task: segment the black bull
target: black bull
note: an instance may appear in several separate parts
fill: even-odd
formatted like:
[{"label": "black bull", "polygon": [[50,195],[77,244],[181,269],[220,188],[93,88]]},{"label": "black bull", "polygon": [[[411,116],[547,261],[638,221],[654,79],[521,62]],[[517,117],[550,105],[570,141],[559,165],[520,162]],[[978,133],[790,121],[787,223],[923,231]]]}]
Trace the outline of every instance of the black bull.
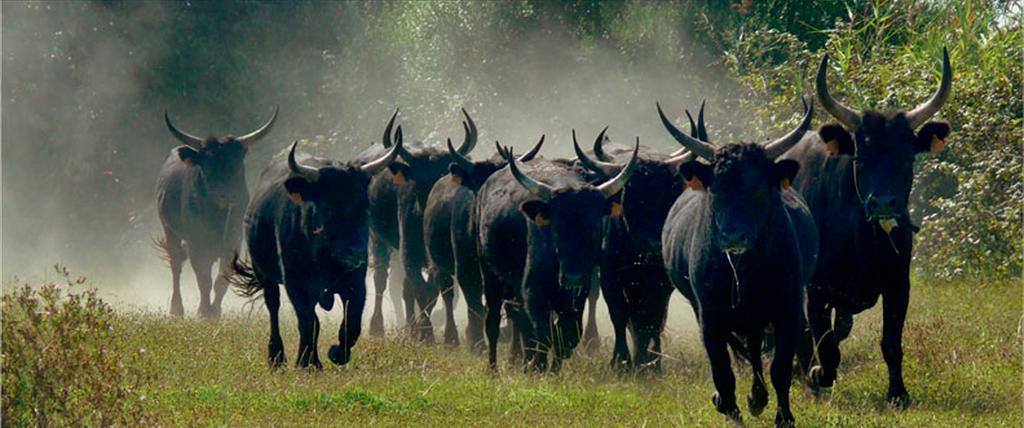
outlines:
[{"label": "black bull", "polygon": [[[951,94],[952,74],[948,55],[944,48],[941,83],[933,97],[913,110],[886,113],[852,110],[831,98],[826,82],[828,56],[824,57],[819,67],[816,82],[817,95],[824,107],[840,124],[829,124],[810,134],[785,156],[803,165],[793,184],[808,202],[820,231],[821,256],[808,291],[807,317],[817,348],[818,365],[811,369],[807,380],[814,389],[833,386],[840,359],[838,343],[849,331],[852,315],[874,306],[880,296],[883,300],[883,319],[881,349],[889,374],[887,401],[898,407],[905,407],[911,401],[902,377],[902,333],[908,307],[914,226],[910,221],[907,204],[913,180],[914,156],[942,151],[951,128],[947,122],[929,121]],[[808,345],[800,353],[805,365],[812,359],[812,350]],[[835,325],[832,320],[833,309],[836,314]]]},{"label": "black bull", "polygon": [[817,232],[809,211],[801,198],[788,184],[799,167],[793,160],[773,161],[801,138],[809,125],[812,114],[808,106],[800,126],[782,138],[767,144],[730,144],[716,150],[711,144],[678,131],[662,113],[662,121],[673,136],[709,165],[694,160],[682,164],[679,169],[689,188],[675,202],[665,222],[662,238],[663,258],[670,279],[695,308],[704,346],[709,359],[716,391],[712,400],[718,411],[736,420],[740,419],[735,393],[735,380],[727,350],[729,339],[735,333],[745,336],[753,368],[752,391],[747,400],[752,414],[759,414],[767,404],[767,390],[763,379],[760,352],[764,330],[769,325],[774,326],[775,352],[771,367],[771,375],[778,402],[776,425],[790,425],[794,420],[789,404],[789,389],[796,346],[802,336],[804,320],[803,306],[805,285],[813,271],[817,252]]},{"label": "black bull", "polygon": [[636,152],[633,159],[616,177],[598,186],[589,184],[590,172],[567,161],[536,161],[531,166],[529,174],[520,171],[511,153],[507,153],[510,167],[493,174],[482,186],[477,197],[475,220],[479,229],[479,247],[487,309],[485,328],[488,341],[488,359],[492,369],[497,369],[497,345],[500,314],[503,307],[524,340],[525,362],[540,370],[547,368],[550,353],[552,370],[557,370],[562,359],[568,357],[579,340],[584,305],[597,264],[604,217],[612,212],[611,198],[620,192],[635,168]]},{"label": "black bull", "polygon": [[[447,149],[416,143],[406,145],[398,151],[401,158],[409,167],[406,173],[394,174],[386,171],[374,177],[370,185],[370,239],[375,289],[375,303],[370,325],[370,334],[383,335],[382,301],[387,285],[392,252],[398,251],[400,264],[404,271],[402,298],[404,302],[404,317],[413,336],[429,342],[435,340],[429,315],[442,291],[423,278],[423,271],[428,265],[424,234],[423,218],[429,194],[435,182],[447,173],[450,160]],[[373,145],[358,156],[359,160],[371,159],[392,145],[392,128],[398,113],[397,109],[385,129],[382,145]],[[458,150],[460,154],[468,154],[477,142],[477,128],[469,116],[463,109],[465,138]],[[401,136],[401,126],[396,133]],[[445,293],[446,299],[452,293]],[[445,302],[450,307],[453,302]]]},{"label": "black bull", "polygon": [[[471,219],[477,192],[482,184],[494,173],[508,165],[499,145],[497,153],[487,160],[473,161],[458,152],[448,140],[448,148],[452,163],[448,166],[450,172],[435,183],[429,195],[424,216],[424,230],[429,261],[428,274],[434,289],[442,290],[448,313],[445,334],[445,344],[458,345],[458,333],[454,324],[451,302],[453,290],[452,278],[456,278],[467,305],[468,324],[466,331],[466,339],[472,349],[481,350],[483,345],[483,286],[480,274],[475,223]],[[529,162],[537,155],[544,142],[544,136],[528,153],[519,157],[520,162]]]},{"label": "black bull", "polygon": [[308,156],[296,156],[295,150],[297,143],[293,144],[286,160],[279,157],[273,160],[262,173],[245,221],[246,241],[252,266],[247,266],[236,257],[233,264],[236,275],[232,278],[241,296],[253,297],[261,292],[270,317],[269,361],[272,367],[281,366],[286,361],[279,329],[280,283],[284,285],[296,315],[300,337],[296,365],[321,367],[317,347],[320,324],[314,308],[318,304],[326,310],[332,309],[337,294],[343,302],[344,320],[339,329],[339,344],[331,346],[327,357],[336,364],[345,364],[350,360],[353,347],[360,335],[366,295],[367,245],[369,230],[367,214],[369,205],[367,190],[372,176],[391,167],[404,172],[405,165],[392,163],[401,148],[400,139],[390,151],[374,161],[342,163]]},{"label": "black bull", "polygon": [[[173,149],[161,168],[156,185],[157,210],[165,236],[156,242],[165,252],[172,274],[173,291],[170,308],[171,315],[182,316],[184,311],[180,290],[180,276],[184,260],[190,259],[200,292],[199,316],[219,317],[221,303],[228,286],[224,276],[229,270],[231,256],[238,249],[243,212],[250,198],[246,185],[244,160],[250,146],[269,132],[278,116],[276,107],[272,117],[262,126],[253,131],[237,137],[232,136],[199,138],[174,127],[169,115],[165,113],[165,123],[172,135],[183,144]],[[214,283],[210,277],[213,263],[219,261],[219,271]],[[216,293],[210,302],[211,288]]]}]

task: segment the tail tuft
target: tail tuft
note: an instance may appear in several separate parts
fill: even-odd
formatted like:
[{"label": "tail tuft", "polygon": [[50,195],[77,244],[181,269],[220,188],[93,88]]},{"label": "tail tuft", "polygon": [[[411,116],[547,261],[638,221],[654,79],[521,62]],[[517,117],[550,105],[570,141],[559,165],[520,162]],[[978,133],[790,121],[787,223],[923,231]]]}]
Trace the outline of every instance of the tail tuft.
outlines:
[{"label": "tail tuft", "polygon": [[260,296],[263,290],[263,286],[258,280],[256,276],[252,265],[241,260],[238,253],[236,252],[231,263],[231,270],[233,273],[227,276],[227,280],[233,287],[235,295],[255,300]]}]

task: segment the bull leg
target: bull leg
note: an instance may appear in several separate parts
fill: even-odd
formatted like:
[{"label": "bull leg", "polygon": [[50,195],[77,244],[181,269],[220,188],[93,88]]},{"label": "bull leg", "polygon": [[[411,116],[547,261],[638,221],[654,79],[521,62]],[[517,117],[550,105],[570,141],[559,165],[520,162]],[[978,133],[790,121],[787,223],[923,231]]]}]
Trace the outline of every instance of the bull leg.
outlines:
[{"label": "bull leg", "polygon": [[[773,387],[775,391],[778,403],[778,408],[775,420],[776,427],[790,427],[795,426],[795,420],[790,407],[789,393],[792,380],[793,361],[797,343],[800,339],[799,336],[803,330],[803,324],[800,313],[799,307],[795,307],[790,310],[784,312],[786,318],[775,324],[774,333],[774,354],[770,368]],[[758,353],[758,359],[760,359],[760,347],[750,347]]]},{"label": "bull leg", "polygon": [[379,240],[375,234],[371,233],[369,241],[372,257],[373,280],[375,289],[373,315],[372,313],[370,324],[370,335],[379,337],[384,335],[383,304],[384,293],[387,287],[388,277],[388,267],[390,263],[390,254],[384,243]]},{"label": "bull leg", "polygon": [[583,339],[587,354],[592,355],[596,354],[600,349],[600,339],[596,320],[597,304],[600,293],[600,288],[597,281],[593,281],[593,286],[589,294],[587,302],[588,309],[588,318],[586,328],[584,332]]},{"label": "bull leg", "polygon": [[421,266],[412,266],[406,265],[406,271],[407,273],[405,286],[410,289],[415,300],[415,305],[419,310],[413,315],[416,319],[416,326],[413,330],[414,337],[418,337],[422,341],[430,344],[434,343],[433,327],[430,319],[430,315],[433,310],[439,296],[438,290],[434,288],[423,279]]},{"label": "bull leg", "polygon": [[270,318],[270,337],[268,347],[268,361],[271,368],[279,368],[285,364],[285,359],[283,343],[280,333],[279,326],[280,288],[278,284],[274,284],[261,282],[263,284],[263,296]]},{"label": "bull leg", "polygon": [[454,283],[450,274],[441,274],[438,278],[437,286],[440,291],[445,304],[445,316],[446,318],[444,335],[445,339],[445,344],[453,347],[459,345],[459,334],[454,319],[454,300],[455,292]]},{"label": "bull leg", "polygon": [[214,314],[212,308],[210,301],[210,294],[212,287],[211,274],[211,270],[213,259],[205,255],[190,254],[191,264],[198,284],[200,301],[198,311],[199,316],[205,318],[212,318]]},{"label": "bull leg", "polygon": [[212,317],[219,318],[222,311],[222,301],[227,292],[229,284],[228,279],[231,274],[230,266],[234,251],[221,255],[218,261],[218,273],[215,279],[213,288],[214,294],[211,310]]},{"label": "bull leg", "polygon": [[731,367],[730,356],[726,339],[731,333],[725,325],[725,321],[721,317],[711,316],[705,312],[701,318],[701,331],[704,346],[710,362],[713,380],[716,390],[712,397],[712,402],[715,406],[717,411],[725,415],[734,422],[741,422],[740,412],[736,403],[735,390],[735,376]]},{"label": "bull leg", "polygon": [[415,321],[408,316],[413,312],[414,308],[409,306],[413,304],[414,299],[411,294],[406,294],[405,280],[407,273],[400,263],[390,263],[390,277],[387,284],[395,313],[396,325],[399,327],[409,327],[410,323]]},{"label": "bull leg", "polygon": [[499,340],[500,334],[501,311],[503,302],[503,286],[500,281],[496,276],[485,272],[483,276],[484,289],[486,302],[485,327],[485,331],[487,339],[489,368],[494,372],[497,372],[497,345]]},{"label": "bull leg", "polygon": [[182,245],[181,239],[165,228],[165,236],[164,245],[172,275],[172,282],[173,288],[170,306],[170,312],[172,316],[181,317],[184,315],[184,311],[180,288],[180,278],[182,270],[182,265],[186,258],[186,254]]},{"label": "bull leg", "polygon": [[361,322],[365,306],[366,296],[365,283],[360,286],[356,286],[350,298],[343,302],[344,312],[344,317],[339,329],[339,344],[331,346],[328,353],[328,357],[334,364],[341,365],[347,364],[351,360],[352,349],[355,345],[361,333]]},{"label": "bull leg", "polygon": [[613,283],[613,278],[602,278],[604,290],[604,298],[613,325],[614,337],[614,343],[611,363],[611,367],[621,369],[619,370],[631,368],[631,357],[626,336],[626,330],[629,319],[628,304],[626,300],[624,292],[617,282]]},{"label": "bull leg", "polygon": [[467,267],[457,262],[456,269],[458,284],[466,301],[468,321],[466,331],[466,339],[471,350],[475,352],[483,352],[483,320],[485,313],[482,298],[482,281],[478,263],[471,263]]},{"label": "bull leg", "polygon": [[823,388],[830,388],[834,383],[841,357],[836,336],[832,328],[831,315],[831,309],[816,305],[816,307],[808,307],[808,318],[817,352],[819,365],[812,367],[808,373],[808,379],[813,390],[817,393],[821,393]]},{"label": "bull leg", "polygon": [[297,319],[300,338],[297,358],[296,363],[296,367],[306,368],[311,365],[319,370],[322,366],[318,358],[317,345],[317,341],[320,325],[317,315],[315,313],[315,306],[312,302],[301,301],[301,303],[297,303],[293,300],[293,306],[295,310]]},{"label": "bull leg", "polygon": [[887,399],[890,405],[900,409],[906,408],[910,403],[910,397],[903,382],[902,367],[903,352],[902,345],[902,337],[909,301],[909,279],[905,279],[903,284],[889,288],[883,296],[883,320],[882,337],[880,345],[884,359],[888,368],[889,380]]},{"label": "bull leg", "polygon": [[848,338],[852,330],[853,324],[853,315],[843,312],[837,310],[834,323],[834,329],[836,330],[837,340],[840,342]]},{"label": "bull leg", "polygon": [[521,333],[520,329],[516,328],[515,323],[509,316],[506,325],[510,337],[509,342],[509,365],[514,366],[519,363],[527,363],[524,351],[523,335]]},{"label": "bull leg", "polygon": [[672,287],[665,283],[653,282],[652,285],[662,287],[657,289],[648,290],[645,294],[645,309],[635,322],[637,332],[645,338],[645,347],[636,349],[635,365],[639,368],[657,373],[661,372],[662,351],[661,346],[661,334],[664,330],[667,317],[669,301],[672,293]]},{"label": "bull leg", "polygon": [[747,398],[749,412],[754,416],[758,416],[762,413],[768,402],[768,394],[763,375],[763,365],[761,355],[761,349],[763,337],[763,328],[754,328],[746,335],[748,358],[751,364],[752,372],[752,380],[751,391]]},{"label": "bull leg", "polygon": [[532,322],[535,329],[532,340],[524,341],[524,346],[532,356],[527,362],[536,370],[543,371],[547,369],[547,360],[553,349],[552,337],[552,322],[550,302],[540,290],[527,290],[525,313],[530,317],[526,322]]}]

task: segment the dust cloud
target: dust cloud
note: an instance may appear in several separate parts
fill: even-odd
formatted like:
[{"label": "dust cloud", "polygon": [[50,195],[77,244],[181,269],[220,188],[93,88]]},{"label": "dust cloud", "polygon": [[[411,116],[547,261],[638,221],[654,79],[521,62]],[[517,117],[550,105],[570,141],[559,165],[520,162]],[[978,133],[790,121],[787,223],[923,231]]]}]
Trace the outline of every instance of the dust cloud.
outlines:
[{"label": "dust cloud", "polygon": [[[160,232],[153,192],[158,169],[175,142],[162,124],[162,113],[169,110],[179,127],[195,134],[239,134],[261,124],[275,104],[282,110],[275,129],[246,158],[249,186],[269,159],[295,139],[304,139],[306,149],[344,160],[377,141],[390,112],[397,106],[407,138],[435,143],[461,139],[459,107],[466,107],[479,126],[481,142],[475,156],[490,156],[495,139],[523,150],[547,134],[546,157],[571,156],[570,129],[576,129],[587,143],[606,125],[613,141],[628,142],[638,135],[643,144],[668,151],[677,147],[658,122],[653,102],[660,101],[676,119],[708,98],[708,123],[712,139],[750,138],[734,101],[743,93],[679,23],[679,17],[653,3],[634,3],[602,29],[582,31],[554,6],[484,2],[299,3],[216,3],[108,2],[4,3],[2,7],[2,248],[4,285],[53,278],[51,265],[58,262],[91,279],[101,295],[123,307],[165,312],[170,298],[170,275],[150,240]],[[193,275],[186,266],[182,285],[187,313],[194,314],[198,298]],[[692,310],[676,296],[669,328],[692,324]],[[226,310],[241,310],[244,301],[229,294]],[[603,303],[599,319],[608,320]]]}]

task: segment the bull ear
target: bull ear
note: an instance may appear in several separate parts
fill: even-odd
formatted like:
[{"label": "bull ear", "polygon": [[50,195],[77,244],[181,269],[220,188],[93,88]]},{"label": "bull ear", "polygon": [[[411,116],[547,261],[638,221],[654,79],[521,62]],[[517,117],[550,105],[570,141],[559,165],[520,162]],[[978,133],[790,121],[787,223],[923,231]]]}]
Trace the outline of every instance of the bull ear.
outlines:
[{"label": "bull ear", "polygon": [[182,145],[175,149],[180,160],[187,165],[190,166],[197,164],[200,157],[200,153],[195,149],[189,146]]},{"label": "bull ear", "polygon": [[711,166],[699,162],[695,160],[691,160],[680,165],[679,170],[680,175],[685,179],[686,186],[694,190],[702,191],[711,186],[713,179],[713,171]]},{"label": "bull ear", "polygon": [[915,149],[916,153],[939,153],[946,147],[948,135],[951,133],[951,128],[948,122],[942,121],[928,121],[918,132],[915,144]]},{"label": "bull ear", "polygon": [[545,202],[538,200],[530,200],[520,204],[519,208],[522,213],[540,227],[550,224],[549,205]]},{"label": "bull ear", "polygon": [[314,185],[302,177],[290,177],[285,181],[284,185],[292,201],[296,203],[301,203],[305,201],[315,201],[316,197],[316,193]]},{"label": "bull ear", "polygon": [[831,123],[822,126],[818,132],[821,139],[826,145],[826,152],[830,155],[854,155],[854,143],[850,134],[843,126]]},{"label": "bull ear", "polygon": [[785,159],[779,161],[774,164],[775,176],[775,182],[779,184],[781,188],[785,189],[789,188],[794,180],[796,175],[799,170],[800,166],[797,161],[789,159]]},{"label": "bull ear", "polygon": [[463,167],[456,163],[451,163],[449,166],[449,172],[453,181],[457,184],[461,184],[467,181],[469,177],[468,173]]},{"label": "bull ear", "polygon": [[398,162],[392,162],[388,167],[393,176],[392,183],[397,184],[404,184],[408,178],[410,169],[408,165]]}]

